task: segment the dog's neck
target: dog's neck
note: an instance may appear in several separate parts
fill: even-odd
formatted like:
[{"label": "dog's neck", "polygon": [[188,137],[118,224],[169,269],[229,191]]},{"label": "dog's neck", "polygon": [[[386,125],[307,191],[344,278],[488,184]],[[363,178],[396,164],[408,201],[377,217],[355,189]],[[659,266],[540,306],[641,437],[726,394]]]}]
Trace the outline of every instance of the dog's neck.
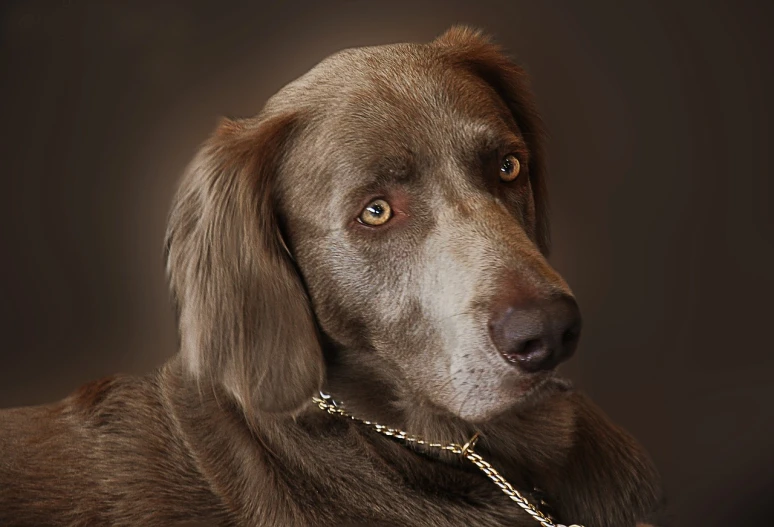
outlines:
[{"label": "dog's neck", "polygon": [[[260,413],[249,417],[226,392],[216,386],[205,389],[195,384],[171,361],[162,373],[165,377],[166,397],[192,455],[206,465],[213,450],[229,452],[229,458],[218,461],[229,470],[205,473],[207,480],[224,485],[226,475],[250,472],[249,465],[259,466],[263,457],[269,452],[280,472],[294,471],[307,477],[319,477],[331,463],[350,465],[384,464],[385,473],[399,474],[412,486],[476,501],[501,492],[471,463],[455,454],[429,452],[409,447],[349,419],[328,414],[311,401],[296,415]],[[555,471],[565,457],[571,442],[571,432],[562,428],[561,423],[570,423],[567,412],[571,410],[560,393],[535,407],[477,427],[439,412],[434,408],[415,405],[410,413],[400,405],[379,404],[379,397],[389,393],[374,386],[369,390],[342,383],[328,383],[328,388],[337,388],[337,394],[354,416],[405,429],[434,441],[465,443],[478,427],[482,434],[475,450],[500,471],[507,480],[517,488],[530,494],[535,485],[550,494],[553,486],[544,482],[543,475]],[[190,401],[200,401],[192,407]],[[363,452],[371,452],[364,459]]]},{"label": "dog's neck", "polygon": [[[572,405],[566,401],[566,396],[571,390],[570,385],[557,377],[539,398],[514,407],[509,411],[483,423],[470,423],[415,395],[395,387],[385,380],[367,376],[369,380],[365,383],[362,375],[349,375],[347,371],[333,368],[330,372],[323,390],[344,405],[351,415],[397,429],[440,443],[451,442],[463,444],[477,432],[481,433],[477,449],[499,464],[513,477],[518,477],[517,473],[540,471],[564,458],[572,443],[573,415]],[[441,454],[439,459],[452,460],[454,456]]]},{"label": "dog's neck", "polygon": [[[552,470],[549,466],[535,467],[532,452],[519,462],[513,456],[506,457],[511,443],[493,435],[495,428],[490,427],[490,448],[501,455],[501,459],[495,463],[510,473],[511,482],[490,463],[478,451],[474,451],[480,432],[476,432],[466,443],[448,442],[441,439],[416,435],[369,420],[362,419],[348,412],[342,401],[337,401],[328,394],[322,392],[313,400],[320,410],[337,419],[341,419],[358,425],[373,436],[380,434],[398,442],[406,449],[408,455],[396,456],[407,460],[407,465],[424,463],[417,458],[422,455],[431,459],[427,461],[436,467],[431,472],[439,477],[423,483],[424,489],[451,481],[455,483],[444,492],[465,488],[474,493],[481,482],[476,480],[474,466],[479,469],[491,479],[493,483],[520,506],[535,516],[538,521],[546,520],[545,513],[551,514],[548,504],[543,500],[545,496],[538,488],[539,477],[534,476],[535,469]],[[406,465],[404,473],[426,473],[426,470],[413,470]],[[554,460],[567,452],[560,451],[551,455]],[[525,444],[525,449],[518,453],[524,455],[531,445]],[[461,428],[452,426],[453,433]],[[515,439],[518,434],[514,434],[510,439]],[[531,461],[526,466],[523,461]]]}]

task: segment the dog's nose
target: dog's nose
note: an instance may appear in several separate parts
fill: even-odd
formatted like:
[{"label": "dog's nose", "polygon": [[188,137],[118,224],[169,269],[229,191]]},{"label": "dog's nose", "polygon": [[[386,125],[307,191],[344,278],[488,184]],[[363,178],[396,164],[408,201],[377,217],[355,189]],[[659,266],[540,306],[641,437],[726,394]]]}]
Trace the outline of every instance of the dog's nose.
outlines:
[{"label": "dog's nose", "polygon": [[580,312],[574,299],[569,296],[562,296],[557,298],[541,301],[532,300],[527,303],[516,301],[509,302],[496,308],[489,322],[489,328],[494,344],[505,358],[528,372],[534,372],[551,369],[570,357],[576,349],[580,334],[581,326]]}]

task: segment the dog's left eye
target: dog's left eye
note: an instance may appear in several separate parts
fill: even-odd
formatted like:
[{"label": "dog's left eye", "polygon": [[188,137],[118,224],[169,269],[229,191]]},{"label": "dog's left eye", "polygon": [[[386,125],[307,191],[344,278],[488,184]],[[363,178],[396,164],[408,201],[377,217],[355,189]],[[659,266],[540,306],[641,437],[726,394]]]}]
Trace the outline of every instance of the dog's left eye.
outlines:
[{"label": "dog's left eye", "polygon": [[506,182],[510,182],[514,180],[518,177],[520,170],[520,163],[517,157],[512,154],[504,156],[500,169],[500,179]]},{"label": "dog's left eye", "polygon": [[384,199],[376,199],[369,203],[362,211],[358,219],[362,223],[371,226],[380,226],[387,222],[392,216],[392,210],[390,205]]}]

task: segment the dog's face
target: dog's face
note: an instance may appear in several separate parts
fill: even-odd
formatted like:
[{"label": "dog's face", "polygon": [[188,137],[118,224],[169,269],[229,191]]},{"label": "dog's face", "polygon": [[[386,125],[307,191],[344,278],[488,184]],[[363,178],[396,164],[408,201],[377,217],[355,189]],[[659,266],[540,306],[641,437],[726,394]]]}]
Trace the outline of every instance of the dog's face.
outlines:
[{"label": "dog's face", "polygon": [[[309,398],[325,374],[316,330],[324,340],[329,383],[358,382],[384,387],[384,402],[404,407],[420,403],[474,422],[489,419],[524,399],[548,378],[554,366],[574,351],[581,325],[569,288],[543,257],[547,248],[540,131],[519,71],[482,38],[465,30],[453,30],[429,45],[398,45],[347,51],[330,58],[273,97],[259,122],[225,125],[207,155],[219,154],[221,161],[195,161],[191,185],[184,184],[170,227],[170,273],[179,304],[183,350],[195,374],[214,367],[243,404],[249,404],[254,383],[265,385],[258,407],[293,406],[266,401],[266,386],[295,393],[298,388]],[[245,356],[211,359],[212,347],[241,346],[252,337],[256,342]],[[234,312],[234,319],[219,321],[231,329],[212,326],[209,308]],[[268,357],[255,366],[250,354]],[[261,150],[261,161],[249,160],[253,151]],[[313,349],[296,358],[294,348]],[[244,258],[246,263],[227,263],[227,258]],[[221,334],[216,344],[204,332]]]}]

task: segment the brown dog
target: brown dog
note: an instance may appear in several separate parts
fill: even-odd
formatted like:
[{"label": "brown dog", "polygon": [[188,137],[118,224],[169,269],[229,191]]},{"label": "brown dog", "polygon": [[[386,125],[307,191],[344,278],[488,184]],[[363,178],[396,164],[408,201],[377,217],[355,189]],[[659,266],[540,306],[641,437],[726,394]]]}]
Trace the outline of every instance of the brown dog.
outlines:
[{"label": "brown dog", "polygon": [[406,44],[351,50],[336,54],[274,96],[256,119],[223,123],[191,163],[173,207],[167,238],[168,272],[179,315],[181,353],[157,372],[144,378],[117,377],[90,384],[62,402],[43,407],[6,410],[0,414],[0,525],[308,525],[539,526],[466,458],[385,437],[368,426],[320,410],[311,399],[321,388],[341,399],[347,412],[439,442],[465,443],[477,430],[481,436],[474,449],[532,502],[561,522],[600,527],[662,521],[662,498],[657,474],[640,446],[553,373],[554,366],[574,352],[580,329],[579,312],[568,286],[546,261],[548,237],[541,127],[522,71],[480,34],[456,27],[428,45]]}]

